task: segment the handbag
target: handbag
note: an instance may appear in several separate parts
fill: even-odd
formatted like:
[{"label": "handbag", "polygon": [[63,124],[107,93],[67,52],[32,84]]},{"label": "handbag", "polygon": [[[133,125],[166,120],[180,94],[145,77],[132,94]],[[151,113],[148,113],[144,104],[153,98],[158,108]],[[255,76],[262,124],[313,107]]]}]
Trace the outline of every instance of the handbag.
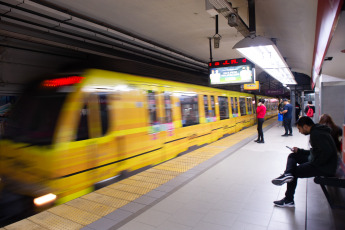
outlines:
[{"label": "handbag", "polygon": [[278,121],[283,121],[283,114],[278,113]]}]

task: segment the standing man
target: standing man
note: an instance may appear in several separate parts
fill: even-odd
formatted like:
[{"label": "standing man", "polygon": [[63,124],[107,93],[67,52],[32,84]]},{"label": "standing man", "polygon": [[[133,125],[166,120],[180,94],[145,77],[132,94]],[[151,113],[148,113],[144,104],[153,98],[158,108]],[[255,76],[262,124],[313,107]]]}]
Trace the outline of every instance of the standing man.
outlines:
[{"label": "standing man", "polygon": [[292,152],[288,157],[286,167],[284,174],[272,180],[272,184],[280,186],[287,182],[287,188],[284,199],[272,202],[277,206],[282,207],[294,207],[294,196],[298,178],[305,178],[319,176],[332,176],[335,174],[337,166],[337,149],[331,134],[331,129],[327,126],[319,124],[314,124],[313,120],[310,117],[304,116],[297,121],[297,127],[300,133],[306,135],[310,135],[310,141],[311,149],[309,150],[300,149],[296,147],[292,147]]},{"label": "standing man", "polygon": [[283,99],[284,106],[283,111],[282,111],[279,113],[283,114],[283,123],[285,130],[285,134],[281,135],[284,136],[292,136],[292,127],[291,123],[292,117],[292,106],[288,101],[288,99]]},{"label": "standing man", "polygon": [[259,99],[258,105],[256,111],[257,116],[258,120],[257,127],[258,133],[258,137],[256,141],[255,139],[255,142],[260,143],[264,143],[263,132],[263,131],[262,127],[265,119],[264,119],[266,111],[266,108],[264,104],[265,99]]}]

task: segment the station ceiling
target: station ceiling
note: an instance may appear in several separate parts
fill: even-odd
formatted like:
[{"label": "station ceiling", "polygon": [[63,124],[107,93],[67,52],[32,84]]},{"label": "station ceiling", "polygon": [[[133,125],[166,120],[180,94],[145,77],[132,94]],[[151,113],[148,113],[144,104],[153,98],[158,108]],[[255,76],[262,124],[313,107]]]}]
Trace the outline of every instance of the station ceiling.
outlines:
[{"label": "station ceiling", "polygon": [[[205,0],[111,0],[36,0],[32,1],[22,0],[1,0],[0,9],[1,23],[7,26],[0,35],[4,37],[8,37],[78,51],[112,57],[129,58],[119,54],[127,52],[132,55],[188,70],[205,74],[207,70],[207,64],[210,60],[210,45],[209,41],[216,33],[215,18],[206,11]],[[313,59],[318,0],[255,0],[255,16],[256,34],[268,38],[275,38],[277,46],[292,71],[311,76]],[[323,74],[345,79],[345,67],[344,63],[345,54],[340,51],[345,49],[345,18],[343,10],[340,19],[326,56],[334,58],[324,63],[322,70]],[[215,49],[212,41],[212,61],[238,58],[242,56],[231,48],[244,37],[237,29],[228,25],[227,19],[220,14],[218,32],[221,36],[220,47]],[[231,0],[232,7],[237,9],[239,15],[245,23],[249,25],[248,0]],[[22,29],[13,30],[13,25],[27,30]]]}]

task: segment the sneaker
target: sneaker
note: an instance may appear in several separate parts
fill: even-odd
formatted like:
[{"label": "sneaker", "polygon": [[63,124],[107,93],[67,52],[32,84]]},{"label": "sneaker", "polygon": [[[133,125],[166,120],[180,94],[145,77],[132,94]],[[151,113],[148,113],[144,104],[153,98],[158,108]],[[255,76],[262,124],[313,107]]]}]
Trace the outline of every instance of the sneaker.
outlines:
[{"label": "sneaker", "polygon": [[285,183],[291,182],[294,178],[292,175],[293,174],[287,173],[289,174],[283,174],[280,176],[272,180],[272,182],[274,185],[278,185],[279,186],[284,184]]},{"label": "sneaker", "polygon": [[290,201],[286,200],[286,198],[281,199],[283,200],[275,201],[273,202],[275,206],[282,207],[295,207],[294,201]]},{"label": "sneaker", "polygon": [[256,139],[255,141],[254,139],[254,142],[258,142],[259,140],[260,139]]},{"label": "sneaker", "polygon": [[293,136],[293,134],[291,133],[289,134],[287,135],[289,136]]},{"label": "sneaker", "polygon": [[260,141],[256,142],[258,143],[266,143],[262,140]]},{"label": "sneaker", "polygon": [[282,134],[284,135],[280,135],[283,136],[288,136],[288,134]]}]

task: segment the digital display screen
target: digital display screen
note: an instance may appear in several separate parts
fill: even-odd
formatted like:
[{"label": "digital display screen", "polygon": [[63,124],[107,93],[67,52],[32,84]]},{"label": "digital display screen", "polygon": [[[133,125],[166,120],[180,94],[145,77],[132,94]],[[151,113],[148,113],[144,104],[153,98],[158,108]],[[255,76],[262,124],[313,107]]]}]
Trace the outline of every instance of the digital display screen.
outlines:
[{"label": "digital display screen", "polygon": [[250,83],[254,83],[255,79],[255,69],[251,66],[253,65],[237,65],[235,66],[228,66],[224,67],[210,68],[210,83],[213,84],[239,84]]},{"label": "digital display screen", "polygon": [[211,85],[224,84],[236,84],[255,83],[255,65],[245,58],[240,58],[238,59],[231,59],[213,62],[209,62],[209,71],[210,83]]},{"label": "digital display screen", "polygon": [[41,84],[41,86],[48,88],[51,88],[64,86],[76,84],[81,82],[84,78],[85,77],[77,76],[70,76],[68,77],[60,78],[44,80]]}]

